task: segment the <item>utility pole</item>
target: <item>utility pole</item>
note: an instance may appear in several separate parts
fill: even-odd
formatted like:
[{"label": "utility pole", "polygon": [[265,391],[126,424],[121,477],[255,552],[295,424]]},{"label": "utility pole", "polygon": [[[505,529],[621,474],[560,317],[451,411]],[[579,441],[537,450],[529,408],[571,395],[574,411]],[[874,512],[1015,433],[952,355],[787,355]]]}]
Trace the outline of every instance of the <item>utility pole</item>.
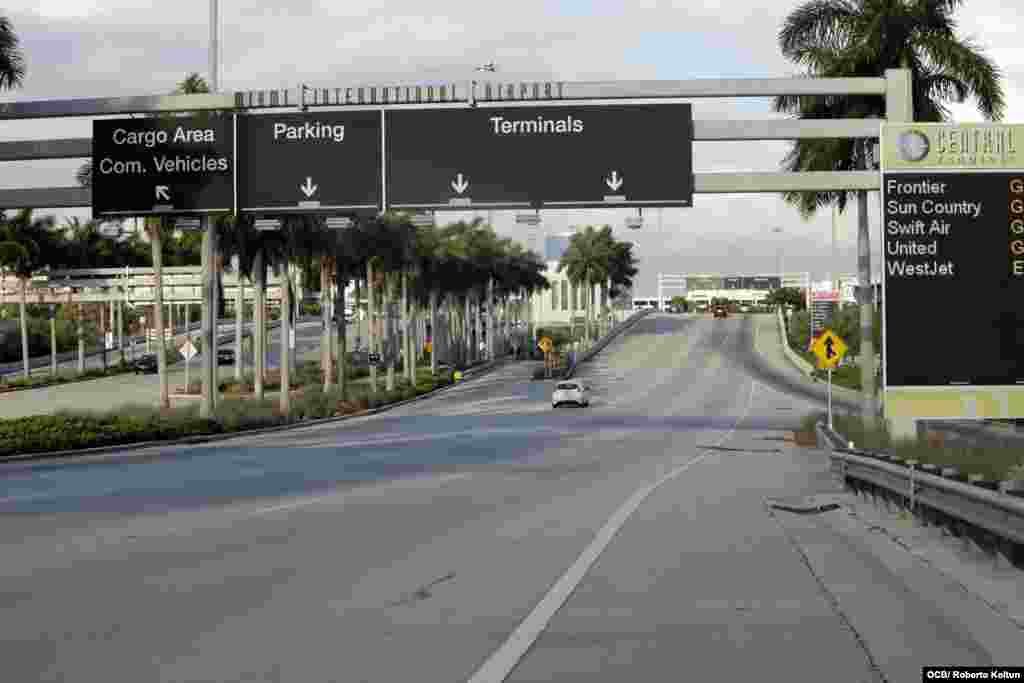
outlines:
[{"label": "utility pole", "polygon": [[202,234],[202,279],[201,350],[202,376],[202,396],[200,412],[201,417],[208,418],[214,416],[217,386],[216,379],[216,355],[215,342],[216,334],[215,301],[216,293],[215,250],[212,220],[205,216],[200,219]]}]

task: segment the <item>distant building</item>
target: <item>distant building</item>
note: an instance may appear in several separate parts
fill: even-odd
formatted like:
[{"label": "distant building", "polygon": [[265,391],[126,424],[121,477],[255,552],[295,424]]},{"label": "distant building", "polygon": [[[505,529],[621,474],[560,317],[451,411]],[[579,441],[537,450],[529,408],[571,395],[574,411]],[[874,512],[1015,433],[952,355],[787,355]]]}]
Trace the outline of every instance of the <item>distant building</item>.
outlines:
[{"label": "distant building", "polygon": [[[572,318],[582,318],[586,313],[586,286],[574,286],[569,282],[566,272],[557,272],[558,260],[547,260],[544,275],[552,288],[536,293],[532,298],[534,320],[538,325],[551,324],[569,324]],[[595,286],[591,294],[591,306],[596,318],[600,317],[601,311],[610,305],[606,286]]]},{"label": "distant building", "polygon": [[544,262],[559,261],[569,246],[570,240],[576,232],[564,232],[546,236],[544,244]]},{"label": "distant building", "polygon": [[[809,274],[770,274],[766,275],[730,276],[699,274],[685,276],[684,295],[689,303],[697,308],[709,306],[713,299],[723,298],[735,301],[742,305],[761,305],[771,292],[782,287],[794,287],[807,288],[809,281]],[[661,309],[674,296],[679,296],[678,291],[670,294],[663,291],[661,295]]]}]

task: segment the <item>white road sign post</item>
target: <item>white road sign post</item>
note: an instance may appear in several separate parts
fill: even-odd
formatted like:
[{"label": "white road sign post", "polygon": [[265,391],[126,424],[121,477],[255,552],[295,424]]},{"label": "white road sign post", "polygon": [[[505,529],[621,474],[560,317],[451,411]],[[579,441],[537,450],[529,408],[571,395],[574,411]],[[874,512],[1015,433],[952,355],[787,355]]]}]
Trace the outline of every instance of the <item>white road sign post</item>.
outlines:
[{"label": "white road sign post", "polygon": [[190,338],[187,338],[185,343],[180,347],[180,351],[184,356],[186,360],[185,385],[187,395],[189,392],[189,386],[190,382],[189,380],[190,360],[198,353]]}]

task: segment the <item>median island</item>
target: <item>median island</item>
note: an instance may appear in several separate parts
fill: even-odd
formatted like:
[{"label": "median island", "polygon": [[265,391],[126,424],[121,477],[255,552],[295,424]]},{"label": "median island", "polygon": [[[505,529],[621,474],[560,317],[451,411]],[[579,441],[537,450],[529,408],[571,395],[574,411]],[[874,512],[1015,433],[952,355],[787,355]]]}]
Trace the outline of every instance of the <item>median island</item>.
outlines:
[{"label": "median island", "polygon": [[370,410],[414,398],[448,386],[454,381],[448,367],[434,375],[428,368],[417,368],[415,384],[410,384],[396,368],[394,390],[385,390],[385,372],[378,372],[378,390],[373,392],[367,367],[358,367],[350,369],[345,395],[335,386],[325,391],[319,361],[309,361],[298,365],[291,382],[292,400],[289,414],[283,415],[279,408],[280,377],[278,373],[267,373],[263,399],[254,398],[252,376],[243,377],[241,384],[233,379],[220,384],[221,399],[212,418],[199,417],[199,401],[190,401],[165,409],[147,405],[127,404],[105,412],[61,411],[51,414],[0,420],[0,459],[33,454],[59,455],[61,451],[118,446],[231,433],[299,423],[315,419],[360,415]]}]

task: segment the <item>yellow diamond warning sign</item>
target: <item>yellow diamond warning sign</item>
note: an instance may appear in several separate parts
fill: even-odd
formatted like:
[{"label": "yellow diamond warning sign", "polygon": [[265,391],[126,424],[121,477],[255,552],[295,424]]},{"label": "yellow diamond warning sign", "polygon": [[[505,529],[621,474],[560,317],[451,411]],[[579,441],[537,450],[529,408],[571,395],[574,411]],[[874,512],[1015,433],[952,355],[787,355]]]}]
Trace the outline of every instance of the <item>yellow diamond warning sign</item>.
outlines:
[{"label": "yellow diamond warning sign", "polygon": [[836,368],[846,353],[848,349],[847,345],[840,337],[830,330],[826,329],[814,341],[811,347],[811,351],[818,357],[818,367],[822,369]]}]

